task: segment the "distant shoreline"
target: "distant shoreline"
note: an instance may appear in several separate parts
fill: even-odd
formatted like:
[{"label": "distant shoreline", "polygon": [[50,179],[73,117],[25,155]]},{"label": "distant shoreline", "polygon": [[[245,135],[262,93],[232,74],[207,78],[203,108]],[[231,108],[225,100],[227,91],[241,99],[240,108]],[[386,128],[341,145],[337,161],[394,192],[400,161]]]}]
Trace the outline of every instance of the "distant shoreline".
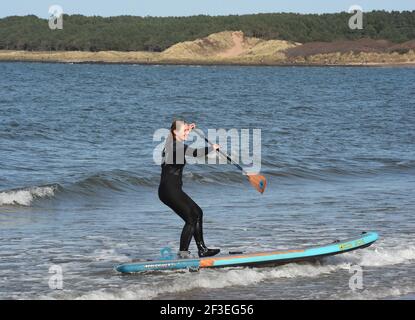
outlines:
[{"label": "distant shoreline", "polygon": [[392,64],[388,63],[368,64],[287,64],[254,64],[232,63],[205,63],[173,62],[168,63],[166,62],[161,63],[133,62],[107,62],[93,61],[71,62],[60,61],[20,60],[0,60],[0,63],[29,63],[52,64],[65,64],[88,65],[129,65],[152,66],[188,66],[213,67],[217,66],[230,67],[287,67],[285,68],[294,67],[308,67],[312,68],[325,67],[347,67],[360,68],[364,67],[371,68],[411,68],[415,67],[415,62],[411,63],[399,63]]},{"label": "distant shoreline", "polygon": [[[0,62],[19,62],[42,63],[79,64],[109,64],[140,65],[172,65],[195,66],[257,66],[300,67],[415,67],[415,61],[395,62],[366,62],[358,63],[354,62],[338,63],[328,63],[316,62],[306,63],[302,62],[262,61],[254,61],[244,62],[237,59],[218,60],[214,59],[161,59],[157,57],[160,53],[132,52],[124,52],[104,51],[92,53],[93,52],[73,52],[65,51],[48,53],[43,52],[4,50],[0,50]],[[118,58],[103,57],[109,54],[117,54]],[[155,55],[151,57],[144,57],[141,55]],[[72,53],[75,57],[69,57]],[[95,56],[92,60],[91,55]],[[138,55],[133,58],[134,55]]]},{"label": "distant shoreline", "polygon": [[222,31],[194,41],[179,42],[160,52],[137,51],[36,51],[0,50],[0,61],[53,62],[58,63],[121,64],[162,65],[203,65],[268,66],[388,66],[415,66],[415,40],[399,44],[383,40],[361,39],[354,41],[312,42],[304,44],[285,40],[266,40],[247,36],[241,31]]}]

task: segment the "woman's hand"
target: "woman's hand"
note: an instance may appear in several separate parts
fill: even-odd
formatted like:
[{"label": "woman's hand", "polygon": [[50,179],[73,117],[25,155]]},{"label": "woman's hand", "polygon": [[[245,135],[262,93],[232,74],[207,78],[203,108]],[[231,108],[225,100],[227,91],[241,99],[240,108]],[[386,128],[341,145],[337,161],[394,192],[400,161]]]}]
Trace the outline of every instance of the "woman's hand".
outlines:
[{"label": "woman's hand", "polygon": [[220,146],[217,144],[213,144],[212,147],[215,151],[219,150]]},{"label": "woman's hand", "polygon": [[196,125],[193,123],[189,124],[186,124],[186,126],[185,130],[189,132],[195,128],[196,128]]}]

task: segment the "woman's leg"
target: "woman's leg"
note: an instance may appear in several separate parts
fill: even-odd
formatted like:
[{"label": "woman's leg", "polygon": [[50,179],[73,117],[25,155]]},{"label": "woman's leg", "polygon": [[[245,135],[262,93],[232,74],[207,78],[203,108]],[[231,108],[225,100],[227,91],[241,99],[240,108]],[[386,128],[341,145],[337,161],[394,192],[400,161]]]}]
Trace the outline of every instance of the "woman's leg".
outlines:
[{"label": "woman's leg", "polygon": [[206,248],[204,241],[203,234],[203,212],[201,208],[189,197],[189,203],[191,204],[193,215],[194,216],[196,217],[196,221],[194,233],[194,238],[198,248]]},{"label": "woman's leg", "polygon": [[180,251],[188,251],[189,246],[195,231],[198,219],[197,213],[194,211],[192,201],[183,191],[179,190],[174,190],[171,189],[167,190],[159,190],[160,199],[185,221],[185,224],[182,230],[180,241]]},{"label": "woman's leg", "polygon": [[186,218],[179,214],[185,221],[185,224],[182,230],[182,231],[180,239],[180,251],[188,251],[192,238],[194,234],[195,226],[195,224],[191,218],[189,219],[187,215],[186,214]]},{"label": "woman's leg", "polygon": [[196,223],[194,229],[194,233],[193,235],[195,239],[198,250],[199,257],[203,257],[212,256],[217,254],[221,251],[218,249],[210,249],[205,245],[203,235],[203,211],[188,195],[184,193],[185,198],[186,196],[186,201],[190,206],[192,210],[192,217],[196,217]]},{"label": "woman's leg", "polygon": [[188,195],[181,190],[168,190],[168,192],[159,192],[160,199],[185,221],[185,224],[182,231],[180,241],[180,251],[188,251],[188,250],[192,237],[194,237],[199,251],[199,256],[208,256],[215,255],[221,251],[218,249],[208,249],[204,243],[203,234],[203,211]]}]

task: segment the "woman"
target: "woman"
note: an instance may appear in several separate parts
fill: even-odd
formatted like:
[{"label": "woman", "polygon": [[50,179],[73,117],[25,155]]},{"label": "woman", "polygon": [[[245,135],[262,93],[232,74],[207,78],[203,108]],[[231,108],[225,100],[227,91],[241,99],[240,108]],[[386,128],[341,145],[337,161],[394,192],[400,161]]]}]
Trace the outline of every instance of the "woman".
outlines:
[{"label": "woman", "polygon": [[195,128],[195,124],[188,124],[180,120],[174,120],[170,129],[170,134],[167,139],[163,154],[161,178],[158,192],[160,200],[169,207],[185,221],[180,240],[179,258],[191,258],[190,253],[188,249],[193,236],[194,237],[198,248],[198,253],[199,257],[206,257],[215,255],[219,253],[220,249],[210,249],[206,247],[203,237],[203,213],[201,209],[182,189],[182,175],[183,169],[186,163],[185,156],[205,156],[213,150],[218,150],[220,146],[216,144],[211,147],[207,147],[198,149],[194,149],[183,143],[186,141],[191,130]]}]

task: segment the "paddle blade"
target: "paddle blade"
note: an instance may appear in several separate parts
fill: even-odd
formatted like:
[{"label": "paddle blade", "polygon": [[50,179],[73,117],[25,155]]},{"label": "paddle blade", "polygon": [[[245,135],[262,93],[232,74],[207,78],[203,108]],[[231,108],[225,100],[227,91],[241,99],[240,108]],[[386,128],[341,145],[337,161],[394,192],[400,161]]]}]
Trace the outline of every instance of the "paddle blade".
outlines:
[{"label": "paddle blade", "polygon": [[258,192],[263,193],[265,190],[267,183],[265,177],[261,175],[252,174],[248,174],[247,176],[251,184]]}]

